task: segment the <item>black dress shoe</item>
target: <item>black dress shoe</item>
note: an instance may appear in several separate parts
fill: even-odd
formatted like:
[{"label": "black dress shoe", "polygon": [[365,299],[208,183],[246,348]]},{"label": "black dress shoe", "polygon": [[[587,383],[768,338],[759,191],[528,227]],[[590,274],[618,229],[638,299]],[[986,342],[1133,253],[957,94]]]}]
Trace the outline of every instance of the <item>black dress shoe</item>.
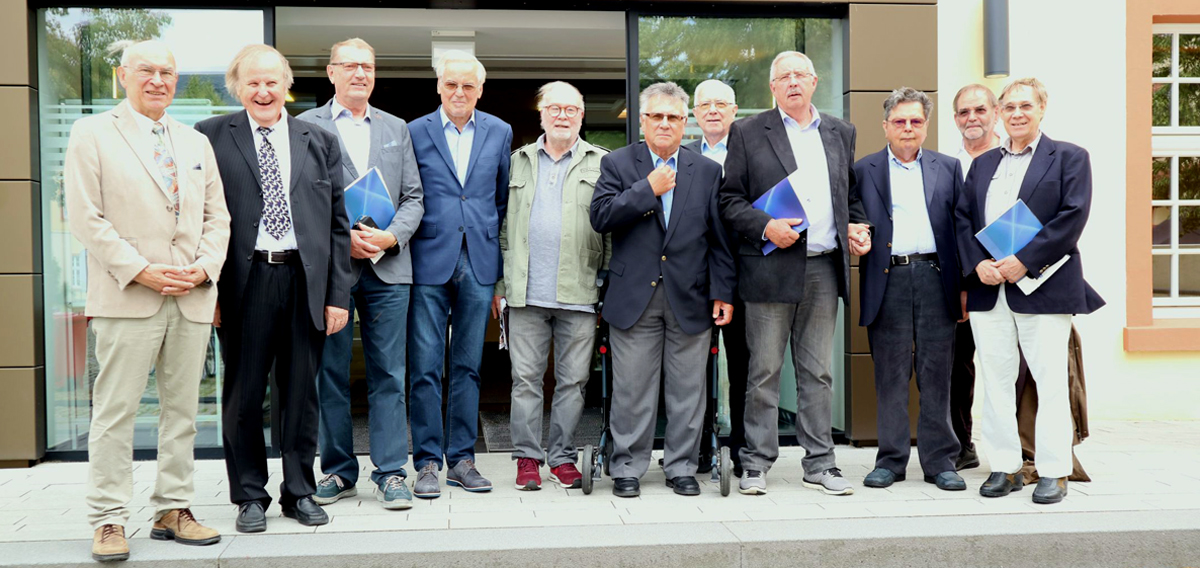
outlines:
[{"label": "black dress shoe", "polygon": [[993,472],[980,488],[980,494],[985,497],[1000,497],[1005,496],[1014,491],[1020,491],[1023,486],[1023,475],[1019,473],[1013,474],[1007,474],[1000,472]]},{"label": "black dress shoe", "polygon": [[329,520],[328,516],[321,506],[316,503],[310,495],[297,500],[291,507],[283,507],[283,516],[295,519],[301,524],[307,526],[317,526],[327,524]]},{"label": "black dress shoe", "polygon": [[961,452],[956,460],[955,469],[957,471],[979,467],[980,463],[977,452],[974,448],[968,448]]},{"label": "black dress shoe", "polygon": [[615,496],[629,498],[640,496],[640,485],[637,478],[626,477],[628,478],[613,478],[613,493]]},{"label": "black dress shoe", "polygon": [[695,496],[700,494],[700,488],[695,476],[679,476],[672,479],[666,480],[666,486],[673,489],[675,494],[689,496]]},{"label": "black dress shoe", "polygon": [[243,533],[251,533],[262,532],[266,530],[266,519],[264,509],[262,503],[258,501],[249,501],[239,505],[239,511],[235,525],[237,531]]},{"label": "black dress shoe", "polygon": [[1061,502],[1067,494],[1067,478],[1046,478],[1044,477],[1039,479],[1032,496],[1033,502],[1039,504],[1052,504]]}]

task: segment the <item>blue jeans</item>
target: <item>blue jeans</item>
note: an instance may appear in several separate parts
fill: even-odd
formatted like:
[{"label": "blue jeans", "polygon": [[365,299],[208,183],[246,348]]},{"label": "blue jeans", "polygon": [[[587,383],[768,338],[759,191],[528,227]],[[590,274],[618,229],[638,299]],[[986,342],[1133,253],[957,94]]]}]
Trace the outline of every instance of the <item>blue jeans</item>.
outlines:
[{"label": "blue jeans", "polygon": [[[370,479],[377,484],[392,475],[405,476],[404,466],[408,458],[407,423],[405,393],[405,367],[410,285],[384,283],[367,267],[351,290],[350,311],[357,309],[365,360],[368,391],[370,456],[376,467]],[[326,474],[335,474],[353,484],[358,480],[359,468],[354,452],[349,375],[354,325],[347,325],[344,329],[326,339],[317,384],[320,407],[319,438],[322,471]]]},{"label": "blue jeans", "polygon": [[[409,322],[409,362],[412,406],[411,419],[414,467],[419,468],[431,462],[441,467],[444,459],[451,467],[464,459],[474,459],[474,448],[478,433],[479,371],[494,285],[479,283],[473,272],[464,245],[450,281],[441,285],[413,285]],[[442,415],[442,374],[445,363],[447,322],[451,327],[448,391],[446,395],[446,417]]]}]

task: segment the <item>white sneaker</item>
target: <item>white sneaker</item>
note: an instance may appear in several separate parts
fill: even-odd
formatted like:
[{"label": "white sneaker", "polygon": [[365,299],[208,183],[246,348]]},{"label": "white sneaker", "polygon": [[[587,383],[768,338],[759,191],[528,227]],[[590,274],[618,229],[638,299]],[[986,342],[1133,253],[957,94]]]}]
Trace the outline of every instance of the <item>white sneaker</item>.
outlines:
[{"label": "white sneaker", "polygon": [[803,478],[803,485],[807,488],[819,490],[828,495],[848,495],[853,494],[853,488],[850,484],[842,475],[839,469],[835,467],[826,470],[817,474],[806,474]]},{"label": "white sneaker", "polygon": [[739,492],[746,495],[761,495],[767,493],[765,477],[765,473],[755,470],[745,470],[744,474],[739,482]]}]

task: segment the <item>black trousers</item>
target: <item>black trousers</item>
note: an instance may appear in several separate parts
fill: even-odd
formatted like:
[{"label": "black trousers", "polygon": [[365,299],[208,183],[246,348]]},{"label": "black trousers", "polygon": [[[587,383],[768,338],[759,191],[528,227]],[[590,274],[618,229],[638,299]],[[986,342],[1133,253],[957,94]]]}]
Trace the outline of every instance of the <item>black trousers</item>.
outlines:
[{"label": "black trousers", "polygon": [[974,396],[975,376],[974,358],[975,348],[970,322],[957,323],[955,335],[955,348],[953,365],[951,375],[950,408],[951,423],[956,437],[960,445],[960,453],[975,449],[972,440],[972,429],[973,425],[972,410]]},{"label": "black trousers", "polygon": [[325,339],[324,332],[315,329],[307,310],[304,273],[297,255],[286,264],[271,264],[256,260],[252,265],[242,300],[242,314],[222,314],[221,336],[226,373],[223,394],[223,438],[231,501],[236,504],[257,500],[266,508],[272,500],[265,488],[268,476],[264,431],[265,415],[263,405],[271,370],[275,369],[275,387],[282,406],[280,439],[283,474],[280,490],[282,506],[289,507],[298,499],[315,493],[314,464],[317,444],[319,411],[315,379]]},{"label": "black trousers", "polygon": [[[732,461],[736,465],[740,465],[739,450],[745,446],[744,416],[747,378],[749,366],[749,350],[746,342],[745,323],[745,304],[736,295],[733,302],[734,309],[732,321],[719,329],[727,362],[727,373],[729,385],[728,400],[729,398],[731,427],[728,444]],[[714,400],[710,395],[705,418],[705,426],[700,447],[701,456],[708,456],[711,451],[710,443],[711,425],[709,418],[714,411]],[[707,462],[702,459],[700,464],[703,469]]]},{"label": "black trousers", "polygon": [[920,261],[907,265],[892,266],[879,313],[867,330],[874,364],[877,405],[877,431],[879,443],[876,466],[900,475],[906,471],[910,455],[909,384],[914,368],[920,397],[920,415],[918,420],[917,443],[922,470],[927,477],[954,470],[955,460],[959,452],[959,445],[950,423],[950,377],[954,346],[956,317],[948,311],[939,270],[935,262]]}]

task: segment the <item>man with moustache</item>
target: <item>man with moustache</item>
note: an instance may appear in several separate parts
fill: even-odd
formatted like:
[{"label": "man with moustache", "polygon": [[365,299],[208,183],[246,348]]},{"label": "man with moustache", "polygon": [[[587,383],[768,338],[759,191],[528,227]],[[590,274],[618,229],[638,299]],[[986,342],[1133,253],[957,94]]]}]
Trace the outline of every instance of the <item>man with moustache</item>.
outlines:
[{"label": "man with moustache", "polygon": [[[447,483],[474,492],[489,492],[493,485],[475,468],[474,449],[477,437],[480,369],[486,327],[496,281],[503,275],[499,237],[508,197],[512,129],[505,121],[476,109],[487,74],[482,64],[469,53],[452,50],[444,53],[435,66],[441,107],[412,123],[410,129],[425,198],[425,210],[419,227],[411,242],[414,283],[409,318],[409,364],[411,387],[411,422],[414,467],[420,469],[412,491],[416,497],[431,499],[441,495],[438,473],[444,464],[448,465]],[[443,417],[442,367],[449,369],[446,413]],[[447,323],[452,327],[447,366]]]},{"label": "man with moustache", "polygon": [[326,336],[339,332],[347,323],[351,284],[349,223],[343,201],[343,168],[338,138],[326,130],[286,115],[284,101],[293,76],[287,60],[274,47],[255,43],[240,50],[226,72],[226,89],[241,101],[246,111],[210,118],[195,126],[212,141],[232,218],[230,247],[220,283],[216,321],[220,327],[227,376],[223,394],[223,438],[231,501],[240,507],[235,526],[239,532],[263,532],[266,528],[265,511],[272,500],[265,487],[269,475],[262,423],[264,398],[273,367],[278,398],[283,405],[280,437],[283,471],[280,502],[283,514],[306,526],[325,525],[329,517],[312,498],[316,489],[313,468],[317,443],[318,404],[315,379]]},{"label": "man with moustache", "polygon": [[[408,423],[405,402],[405,360],[412,263],[408,243],[421,220],[423,193],[406,121],[368,105],[375,82],[375,50],[362,39],[354,38],[332,45],[327,74],[335,89],[335,97],[323,106],[305,112],[298,117],[324,128],[339,137],[344,181],[356,179],[377,167],[388,190],[396,214],[385,228],[361,223],[351,227],[352,286],[349,310],[358,310],[368,387],[370,452],[375,468],[371,475],[375,497],[385,509],[406,509],[412,507],[412,495],[406,484],[404,466],[408,458]],[[323,506],[357,494],[358,461],[354,454],[350,380],[353,324],[326,338],[317,384],[320,407],[320,463],[325,476],[318,484],[314,500]]]},{"label": "man with moustache", "polygon": [[[750,352],[745,414],[746,445],[740,452],[744,472],[738,488],[744,494],[766,493],[765,475],[779,455],[778,424],[779,384],[785,351],[790,341],[797,384],[797,437],[807,453],[802,461],[804,486],[832,495],[847,495],[854,492],[837,467],[832,441],[832,373],[833,341],[839,299],[848,297],[849,259],[848,238],[869,243],[867,226],[850,224],[851,208],[859,208],[853,218],[862,218],[861,205],[849,198],[856,131],[852,124],[818,113],[811,101],[819,81],[810,59],[802,53],[791,51],[779,53],[772,62],[770,87],[779,108],[733,123],[720,198],[722,217],[740,237],[737,247],[739,295],[746,304],[746,339]],[[803,234],[791,229],[802,219],[776,219],[751,204],[794,171],[802,178],[793,187],[808,217],[809,226]],[[779,248],[766,256],[761,249],[768,240]]]},{"label": "man with moustache", "polygon": [[99,369],[92,395],[92,417],[88,443],[87,503],[94,532],[92,555],[97,562],[128,560],[129,550],[124,528],[131,516],[133,439],[138,406],[153,367],[160,405],[156,482],[148,502],[155,508],[151,538],[204,546],[220,541],[219,532],[200,524],[192,514],[195,426],[201,377],[216,297],[212,284],[220,276],[229,237],[229,215],[212,148],[207,140],[166,113],[176,91],[178,72],[173,54],[160,42],[146,41],[125,47],[117,73],[127,98],[112,110],[73,123],[65,158],[63,181],[70,231],[87,250],[88,269],[86,314],[91,320]]},{"label": "man with moustache", "polygon": [[[564,489],[581,487],[574,434],[584,408],[583,389],[589,377],[592,351],[596,333],[596,305],[599,301],[598,272],[607,269],[611,248],[606,237],[592,230],[588,212],[600,172],[601,158],[609,153],[578,138],[584,115],[583,95],[569,83],[555,81],[539,88],[537,105],[544,134],[535,142],[518,149],[511,157],[508,210],[500,236],[505,278],[496,284],[491,313],[499,319],[501,300],[507,298],[509,351],[512,367],[511,432],[517,469],[516,489],[537,491],[541,486],[540,466],[545,463],[550,469],[550,479]],[[553,340],[555,387],[551,407],[548,447],[542,448],[543,380]]]},{"label": "man with moustache", "polygon": [[613,447],[609,470],[614,482],[613,493],[619,497],[636,497],[641,494],[639,480],[649,467],[655,429],[660,380],[668,414],[663,453],[666,484],[679,495],[698,495],[700,490],[695,476],[705,407],[704,368],[713,325],[726,325],[732,317],[733,263],[716,204],[721,175],[719,164],[679,148],[687,115],[688,94],[674,83],[656,83],[646,88],[639,97],[640,119],[646,142],[629,145],[604,156],[591,207],[591,223],[596,232],[613,234],[608,297],[620,299],[606,303],[602,316],[610,324],[614,371],[610,417]]}]

